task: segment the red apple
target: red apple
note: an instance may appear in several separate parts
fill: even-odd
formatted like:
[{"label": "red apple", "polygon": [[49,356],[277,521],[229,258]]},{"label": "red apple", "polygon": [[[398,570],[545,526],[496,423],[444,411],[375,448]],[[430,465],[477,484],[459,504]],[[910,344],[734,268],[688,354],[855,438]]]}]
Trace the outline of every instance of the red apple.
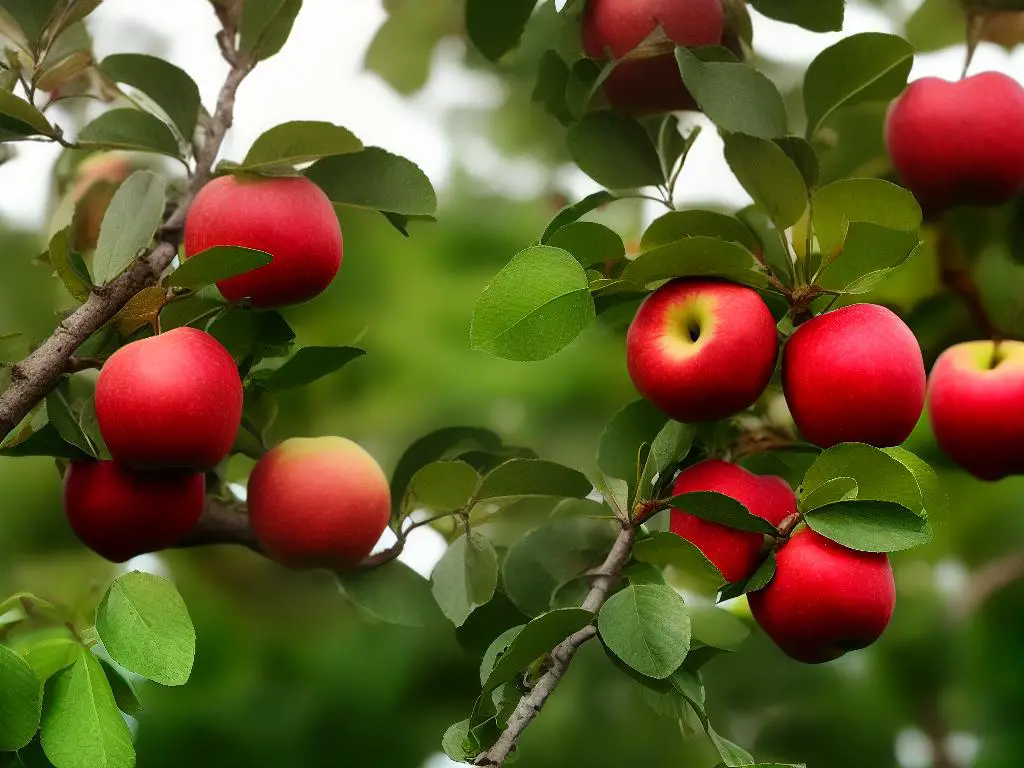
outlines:
[{"label": "red apple", "polygon": [[742,411],[757,401],[769,383],[775,368],[778,349],[778,335],[773,317],[761,297],[752,289],[722,280],[698,278],[675,280],[661,287],[645,300],[630,327],[627,338],[627,362],[630,375],[639,392],[670,417],[683,422],[714,421]]},{"label": "red apple", "polygon": [[1020,139],[1018,127],[1024,123],[1024,88],[1008,76],[993,72],[986,72],[955,82],[930,77],[914,81],[891,106],[886,123],[885,138],[891,160],[899,175],[927,212],[933,214],[955,205],[998,205],[1017,195],[1024,187],[1024,143]]},{"label": "red apple", "polygon": [[251,524],[256,537],[272,558],[291,567],[349,568],[358,565],[371,551],[388,525],[390,514],[390,492],[387,479],[377,462],[356,443],[340,437],[291,438],[270,451],[258,462],[251,475],[248,487],[248,502]]},{"label": "red apple", "polygon": [[925,398],[926,378],[921,350],[913,333],[899,317],[885,307],[857,303],[814,318],[797,328],[784,347],[782,371],[785,396],[796,423],[808,440],[824,448],[843,442],[862,442],[878,447],[898,446],[910,435],[922,412]]},{"label": "red apple", "polygon": [[134,468],[158,468],[181,467],[203,470],[213,468],[228,455],[241,421],[243,394],[241,381],[233,359],[226,349],[210,335],[197,329],[182,327],[126,345],[115,352],[103,366],[96,387],[96,412],[101,433],[114,459]]},{"label": "red apple", "polygon": [[934,364],[929,381],[928,408],[931,423],[938,443],[954,461],[981,479],[992,481],[1011,475],[1024,474],[1024,412],[1020,409],[1024,399],[1024,341],[1001,341],[997,347],[992,341],[977,341],[957,345],[945,351]]},{"label": "red apple", "polygon": [[135,472],[113,461],[74,462],[69,465],[64,481],[64,509],[71,527],[84,544],[105,558],[114,562],[123,562],[135,556],[173,546],[190,531],[202,515],[205,496],[205,479],[203,474],[177,470]]},{"label": "red apple", "polygon": [[885,553],[866,553],[849,549],[806,528],[797,531],[776,553],[777,572],[768,586],[747,596],[753,616],[761,627],[784,652],[795,660],[813,664],[831,661],[850,651],[867,647],[880,637],[891,619],[896,599],[895,583],[888,557]]},{"label": "red apple", "polygon": [[[677,45],[688,47],[720,44],[723,38],[724,16],[721,0],[589,0],[583,12],[581,31],[583,46],[588,57],[599,60],[621,59],[639,46],[660,25],[669,39]],[[620,111],[640,115],[695,108],[694,101],[683,83],[673,50],[652,56],[627,60],[616,66],[602,86],[611,105]]]},{"label": "red apple", "polygon": [[343,252],[342,232],[332,203],[318,186],[305,177],[269,178],[221,176],[203,187],[190,207],[185,226],[185,250],[188,257],[215,246],[240,246],[265,251],[273,257],[271,264],[216,283],[222,294],[232,302],[248,297],[255,307],[276,307],[302,302],[317,296],[327,288],[339,270]]},{"label": "red apple", "polygon": [[[717,492],[739,501],[753,514],[777,525],[797,511],[796,497],[789,485],[780,477],[755,475],[740,466],[717,459],[703,461],[684,470],[676,480],[673,491],[674,495],[702,491]],[[744,581],[753,574],[759,564],[764,538],[761,534],[736,530],[714,522],[704,520],[679,509],[672,509],[670,525],[671,531],[693,543],[721,572],[729,582]]]}]

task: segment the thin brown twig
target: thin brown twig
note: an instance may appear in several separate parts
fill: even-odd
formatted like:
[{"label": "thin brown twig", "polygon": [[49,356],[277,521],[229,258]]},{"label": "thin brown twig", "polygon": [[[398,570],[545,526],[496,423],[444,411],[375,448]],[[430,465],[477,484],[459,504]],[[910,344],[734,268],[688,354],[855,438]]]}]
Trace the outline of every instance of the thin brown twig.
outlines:
[{"label": "thin brown twig", "polygon": [[1002,335],[987,312],[980,292],[971,272],[969,260],[947,221],[941,221],[938,226],[938,241],[937,248],[941,278],[944,285],[964,303],[973,321],[981,330],[985,336],[997,342],[1001,340]]}]

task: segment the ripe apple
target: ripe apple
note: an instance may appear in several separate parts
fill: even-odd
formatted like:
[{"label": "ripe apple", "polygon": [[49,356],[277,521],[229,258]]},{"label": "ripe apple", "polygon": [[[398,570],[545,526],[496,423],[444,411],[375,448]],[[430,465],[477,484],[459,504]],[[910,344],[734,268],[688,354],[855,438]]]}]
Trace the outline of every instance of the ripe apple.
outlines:
[{"label": "ripe apple", "polygon": [[885,553],[866,553],[849,549],[806,528],[801,528],[776,552],[777,572],[767,587],[747,595],[751,611],[758,624],[786,654],[798,661],[813,664],[831,661],[850,651],[867,647],[880,637],[891,619],[896,599],[895,583],[888,557]]},{"label": "ripe apple", "polygon": [[302,302],[317,296],[327,288],[339,270],[343,253],[342,232],[332,204],[321,188],[305,177],[265,178],[221,176],[203,187],[190,207],[185,226],[185,251],[188,258],[214,246],[239,246],[265,251],[273,257],[272,262],[258,269],[220,281],[217,285],[223,295],[232,303],[248,296],[255,307],[276,307]]},{"label": "ripe apple", "polygon": [[390,491],[386,477],[377,462],[356,443],[340,437],[290,438],[266,454],[257,464],[250,477],[247,496],[251,524],[256,537],[272,558],[291,567],[352,568],[366,558],[388,525],[390,514]]},{"label": "ripe apple", "polygon": [[630,375],[639,392],[670,417],[683,422],[713,421],[739,412],[755,403],[770,382],[777,361],[778,337],[775,323],[768,308],[755,290],[723,280],[699,278],[675,280],[661,287],[643,302],[627,334],[627,364]]},{"label": "ripe apple", "polygon": [[931,77],[914,81],[890,107],[885,128],[886,143],[894,167],[927,213],[934,214],[954,205],[998,205],[1017,195],[1024,187],[1024,146],[1015,127],[1024,124],[1024,88],[1008,76],[993,72],[986,72],[953,82]]},{"label": "ripe apple", "polygon": [[[724,16],[721,0],[589,0],[584,10],[581,22],[582,43],[588,58],[599,60],[621,59],[639,46],[660,25],[673,44],[689,47],[720,44],[723,38]],[[603,89],[611,105],[616,109],[630,114],[643,115],[695,108],[695,103],[683,83],[672,46],[669,50],[641,58],[630,59],[617,65],[604,83]]]},{"label": "ripe apple", "polygon": [[882,306],[857,303],[816,317],[797,328],[784,347],[782,369],[784,394],[796,423],[808,440],[824,448],[843,442],[862,442],[878,447],[898,446],[910,435],[922,412],[925,398],[926,378],[921,350],[913,333],[899,317]]},{"label": "ripe apple", "polygon": [[113,461],[74,462],[69,465],[64,480],[64,509],[72,529],[85,545],[108,560],[120,563],[138,555],[167,548],[177,543],[190,531],[202,515],[205,496],[205,478],[203,474],[179,470],[136,472]]},{"label": "ripe apple", "polygon": [[[730,497],[740,502],[753,514],[777,526],[788,517],[797,512],[797,500],[791,488],[782,478],[774,476],[758,476],[735,464],[720,460],[704,460],[684,470],[676,479],[673,491],[674,495],[702,491],[713,491]],[[691,542],[717,567],[729,582],[738,582],[748,579],[758,566],[764,538],[761,534],[736,530],[714,522],[704,520],[682,510],[672,509],[670,521],[670,530]]]},{"label": "ripe apple", "polygon": [[226,349],[208,333],[188,327],[183,327],[125,345],[114,353],[103,366],[96,387],[96,414],[101,433],[114,459],[128,466],[142,469],[180,467],[200,470],[211,469],[226,457],[233,443],[240,424],[243,398],[242,384],[234,361]]},{"label": "ripe apple", "polygon": [[936,439],[945,452],[957,463],[981,479],[992,481],[1011,475],[1024,474],[1024,417],[1020,408],[1024,399],[1024,341],[1002,341],[997,345],[990,341],[977,341],[957,345],[945,351],[934,364],[929,381],[928,411]]}]

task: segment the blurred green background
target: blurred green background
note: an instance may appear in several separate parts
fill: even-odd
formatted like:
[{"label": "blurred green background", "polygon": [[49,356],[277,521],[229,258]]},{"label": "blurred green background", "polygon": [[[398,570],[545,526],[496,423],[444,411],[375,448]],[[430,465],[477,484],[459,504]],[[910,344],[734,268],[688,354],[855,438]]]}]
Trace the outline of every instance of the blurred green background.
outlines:
[{"label": "blurred green background", "polygon": [[[587,187],[563,165],[562,129],[529,100],[532,74],[544,41],[543,25],[501,69],[486,66],[459,39],[459,2],[436,0],[391,1],[381,35],[358,40],[372,69],[414,100],[412,108],[435,111],[453,146],[438,224],[414,224],[408,241],[377,215],[341,212],[346,259],[333,288],[315,301],[286,313],[304,344],[360,343],[370,354],[341,373],[283,398],[272,436],[342,434],[361,442],[390,470],[408,442],[435,428],[462,424],[487,426],[551,459],[590,471],[603,424],[635,394],[625,370],[622,333],[629,312],[607,317],[564,353],[544,363],[517,365],[468,350],[468,329],[473,303],[486,283],[515,252],[531,243],[567,196]],[[723,733],[765,759],[807,763],[812,768],[1016,768],[1024,758],[1024,589],[1017,578],[1024,541],[1024,479],[984,485],[947,464],[923,423],[907,445],[942,470],[952,509],[932,546],[894,557],[900,599],[892,625],[877,645],[824,667],[804,667],[787,659],[756,631],[742,652],[713,661],[706,672],[712,718]],[[443,768],[439,738],[450,723],[465,717],[476,693],[477,657],[461,649],[450,627],[419,631],[374,624],[344,603],[329,577],[285,571],[244,551],[212,550],[148,558],[144,565],[171,573],[190,607],[199,635],[194,679],[183,689],[142,688],[145,711],[137,730],[140,766],[381,766]],[[686,740],[677,725],[646,708],[637,687],[614,669],[597,647],[588,647],[522,743],[521,765],[539,768],[571,766],[710,766],[715,762],[701,738]],[[0,458],[0,596],[24,588],[69,604],[93,602],[117,570],[78,546],[61,515],[59,477],[49,460]],[[13,359],[52,328],[56,311],[70,304],[57,282],[30,260],[42,249],[43,233],[0,217],[0,331],[24,334],[0,343],[0,359]],[[1017,202],[1001,210],[956,216],[963,268],[973,271],[988,305],[1010,335],[1020,335],[1017,286],[1024,286]],[[896,307],[918,333],[929,364],[949,343],[978,334],[960,301],[943,290],[934,233],[926,233],[928,246],[914,264],[869,298]],[[954,0],[930,0],[914,15],[916,3],[850,3],[849,15],[865,28],[904,29],[922,52],[960,44],[963,26]],[[888,173],[880,135],[884,104],[841,114],[832,126],[840,140],[823,158],[827,175]],[[440,57],[447,68],[471,71],[499,95],[492,103],[431,106],[420,91]],[[530,162],[539,179],[529,194],[504,195],[504,179],[489,177],[457,148],[482,142],[507,163]],[[622,204],[597,215],[634,240],[654,211]],[[803,65],[764,55],[757,64],[795,94]],[[440,554],[440,536],[427,529],[415,549],[419,566]],[[962,46],[936,55],[934,66],[953,77],[962,59]],[[789,29],[757,18],[755,29],[777,48]],[[696,196],[719,180],[685,172],[683,184]],[[0,165],[0,196],[19,196],[13,176]],[[996,46],[985,46],[983,61],[1010,62]],[[157,29],[145,44],[159,53],[162,37]],[[322,66],[321,53],[309,52],[309,66]],[[232,474],[242,477],[248,466],[238,459]],[[39,198],[40,215],[56,201]]]}]

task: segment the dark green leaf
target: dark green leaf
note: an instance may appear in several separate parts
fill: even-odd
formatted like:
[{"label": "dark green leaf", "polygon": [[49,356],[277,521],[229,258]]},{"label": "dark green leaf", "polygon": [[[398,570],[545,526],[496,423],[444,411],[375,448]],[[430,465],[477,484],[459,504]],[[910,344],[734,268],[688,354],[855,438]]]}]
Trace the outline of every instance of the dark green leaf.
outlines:
[{"label": "dark green leaf", "polygon": [[240,169],[255,170],[280,166],[293,166],[329,156],[359,152],[364,149],[361,141],[345,128],[327,122],[313,121],[292,121],[273,127],[256,139],[241,165]]},{"label": "dark green leaf", "polygon": [[569,68],[555,50],[548,50],[542,56],[539,64],[537,77],[532,96],[532,101],[543,105],[546,111],[565,125],[572,123],[572,116],[568,110],[566,99],[566,90],[570,74]]},{"label": "dark green leaf", "polygon": [[664,184],[666,180],[657,151],[649,135],[640,123],[633,119],[610,112],[590,113],[569,129],[567,140],[570,153],[581,169],[597,182],[610,189],[627,189]]},{"label": "dark green leaf", "polygon": [[579,471],[551,462],[533,459],[513,459],[494,469],[485,477],[476,497],[481,501],[530,496],[546,496],[568,498],[586,498],[592,490],[592,483]]},{"label": "dark green leaf", "polygon": [[487,537],[472,531],[468,536],[462,536],[451,545],[437,564],[431,576],[433,594],[443,613],[458,627],[465,622],[474,609],[487,603],[493,597],[498,581],[498,559],[493,547]]},{"label": "dark green leaf", "polygon": [[779,229],[791,228],[803,215],[808,206],[808,190],[800,170],[778,144],[769,140],[738,134],[726,134],[725,139],[725,157],[735,176],[757,205],[767,212]]},{"label": "dark green leaf", "polygon": [[673,566],[685,581],[691,582],[697,591],[707,594],[714,594],[725,584],[725,580],[716,566],[695,546],[687,540],[671,532],[655,532],[648,537],[640,540],[634,545],[633,555],[637,560],[660,567]]},{"label": "dark green leaf", "polygon": [[496,61],[516,47],[536,4],[536,0],[507,0],[501,3],[495,3],[491,0],[466,0],[466,30],[470,40],[489,60]]},{"label": "dark green leaf", "polygon": [[621,660],[640,673],[658,679],[668,678],[684,661],[690,645],[690,620],[685,601],[673,588],[662,585],[630,585],[609,599],[600,612],[598,622],[602,641]]},{"label": "dark green leaf", "polygon": [[653,441],[642,471],[637,495],[644,500],[651,499],[655,489],[653,484],[657,477],[660,486],[667,479],[666,474],[670,474],[681,461],[688,455],[694,440],[696,430],[695,426],[669,420]]},{"label": "dark green leaf", "polygon": [[372,617],[386,623],[410,626],[424,626],[440,619],[437,606],[431,594],[429,582],[401,562],[394,561],[382,567],[338,575],[339,587],[342,593]]},{"label": "dark green leaf", "polygon": [[160,577],[140,572],[132,572],[120,577],[111,584],[97,610],[96,627],[106,650],[119,665],[150,680],[169,686],[182,685],[188,681],[195,656],[195,631],[183,600],[171,583]]},{"label": "dark green leaf", "polygon": [[774,140],[775,142],[793,162],[799,170],[808,189],[813,189],[819,184],[821,177],[820,161],[816,150],[810,142],[800,137],[794,136],[789,136]]},{"label": "dark green leaf", "polygon": [[913,62],[913,49],[907,41],[895,35],[879,33],[862,33],[847,37],[820,53],[811,63],[805,75],[804,88],[804,101],[807,118],[807,137],[813,138],[827,118],[838,108],[869,101],[887,101],[899,95],[905,87]]},{"label": "dark green leaf", "polygon": [[429,180],[417,166],[408,160],[375,147],[368,147],[359,152],[321,158],[305,171],[305,175],[317,184],[335,204],[353,206],[414,216],[435,214],[437,205],[436,196]]},{"label": "dark green leaf", "polygon": [[475,306],[470,335],[472,347],[510,360],[533,361],[548,358],[575,340],[595,320],[596,312],[586,273],[578,261],[568,252],[548,246],[534,246],[519,253],[495,277],[481,295]]},{"label": "dark green leaf", "polygon": [[23,748],[31,741],[39,727],[42,695],[41,684],[29,664],[13,651],[0,644],[0,752],[14,751]]},{"label": "dark green leaf", "polygon": [[679,509],[702,519],[718,523],[737,530],[772,535],[778,534],[776,528],[768,521],[751,513],[738,501],[721,493],[700,491],[678,495],[669,500],[672,507]]},{"label": "dark green leaf", "polygon": [[30,43],[38,42],[47,23],[51,18],[58,5],[59,0],[1,0],[0,8],[10,15]]},{"label": "dark green leaf", "polygon": [[758,241],[747,225],[732,216],[713,211],[694,209],[682,211],[673,211],[658,218],[649,226],[642,237],[641,251],[649,251],[682,239],[698,236],[716,238],[737,243],[751,251],[758,249]]},{"label": "dark green leaf", "polygon": [[111,689],[116,704],[119,710],[133,717],[138,717],[143,708],[133,685],[113,664],[100,657],[100,663]]},{"label": "dark green leaf", "polygon": [[640,468],[638,464],[638,456],[641,445],[652,443],[667,423],[668,418],[644,398],[631,403],[616,413],[605,429],[600,439],[598,455],[598,465],[602,472],[611,477],[626,480],[632,488],[637,481]]},{"label": "dark green leaf", "polygon": [[473,611],[465,622],[455,631],[459,644],[467,651],[481,657],[490,645],[495,637],[512,627],[518,627],[525,624],[531,618],[520,611],[505,594],[498,591],[489,602]]},{"label": "dark green leaf", "polygon": [[91,456],[97,456],[96,450],[73,411],[73,405],[67,383],[64,382],[51,391],[45,398],[47,417],[49,422],[57,431],[63,440],[79,449],[84,453]]},{"label": "dark green leaf", "polygon": [[181,155],[177,140],[168,126],[158,118],[148,113],[128,108],[122,108],[105,112],[82,129],[78,137],[78,144],[83,147],[93,147],[103,149],[119,149],[158,153],[177,158]]},{"label": "dark green leaf", "polygon": [[775,20],[795,24],[814,32],[840,31],[843,25],[845,0],[750,0],[752,6],[760,13]]},{"label": "dark green leaf", "polygon": [[29,436],[15,442],[9,442],[5,440],[6,445],[0,450],[0,455],[14,457],[43,456],[73,460],[87,460],[91,457],[80,449],[70,444],[62,438],[56,429],[52,424],[48,423],[32,432]]},{"label": "dark green leaf", "polygon": [[83,303],[88,298],[93,286],[87,273],[83,274],[76,266],[72,255],[69,228],[64,228],[56,233],[50,240],[48,251],[49,261],[55,273],[65,286],[72,297]]},{"label": "dark green leaf", "polygon": [[294,355],[278,368],[260,377],[261,385],[273,393],[302,387],[340,370],[353,360],[365,355],[365,351],[354,347],[303,347],[296,351]]},{"label": "dark green leaf", "polygon": [[625,255],[625,248],[621,237],[607,226],[594,222],[574,222],[556,231],[548,241],[547,245],[555,248],[559,248],[572,254],[582,266],[588,267],[622,259]]},{"label": "dark green leaf", "polygon": [[104,215],[93,260],[93,270],[97,284],[106,284],[120,274],[151,241],[162,219],[166,200],[166,189],[164,181],[154,173],[147,171],[136,171],[118,188]]},{"label": "dark green leaf", "polygon": [[622,279],[637,284],[644,285],[675,277],[710,276],[727,278],[740,283],[757,287],[767,287],[767,281],[763,274],[756,270],[757,264],[750,252],[740,245],[713,237],[694,236],[672,242],[642,253],[623,270]]},{"label": "dark green leaf", "polygon": [[788,121],[785,104],[777,88],[767,77],[745,64],[733,63],[703,62],[686,48],[676,48],[676,56],[684,82],[706,115],[720,129],[729,133],[741,133],[756,137],[771,139],[786,136]]},{"label": "dark green leaf", "polygon": [[547,243],[558,230],[580,219],[589,213],[620,198],[610,192],[603,190],[592,194],[580,201],[564,208],[551,220],[541,237],[541,243]]},{"label": "dark green leaf", "polygon": [[501,684],[511,680],[534,660],[548,653],[562,641],[588,625],[593,619],[593,613],[579,608],[565,608],[551,611],[532,620],[516,634],[502,655],[498,657],[483,686],[483,693],[486,694]]},{"label": "dark green leaf", "polygon": [[473,497],[480,483],[480,476],[474,468],[463,460],[432,462],[419,469],[408,484],[407,499],[403,503],[410,508],[426,507],[436,512],[451,512],[465,507]]},{"label": "dark green leaf", "polygon": [[286,41],[298,12],[301,8],[301,0],[245,0],[240,27],[240,51],[256,61],[266,59],[278,52]]},{"label": "dark green leaf", "polygon": [[908,549],[927,543],[933,534],[926,518],[899,504],[888,501],[851,500],[832,503],[812,510],[805,515],[805,521],[812,530],[852,549],[869,552],[890,552]]},{"label": "dark green leaf", "polygon": [[825,483],[806,496],[801,503],[801,509],[807,511],[836,502],[856,499],[859,490],[857,481],[850,477],[837,477]]},{"label": "dark green leaf", "polygon": [[158,57],[140,54],[117,54],[104,58],[99,68],[114,81],[132,86],[149,96],[164,112],[178,129],[184,139],[191,140],[197,123],[201,103],[198,86],[186,72],[174,65]]},{"label": "dark green leaf", "polygon": [[257,269],[270,263],[273,259],[272,255],[266,252],[238,246],[215,246],[189,257],[164,281],[164,285],[195,291],[222,280]]}]

